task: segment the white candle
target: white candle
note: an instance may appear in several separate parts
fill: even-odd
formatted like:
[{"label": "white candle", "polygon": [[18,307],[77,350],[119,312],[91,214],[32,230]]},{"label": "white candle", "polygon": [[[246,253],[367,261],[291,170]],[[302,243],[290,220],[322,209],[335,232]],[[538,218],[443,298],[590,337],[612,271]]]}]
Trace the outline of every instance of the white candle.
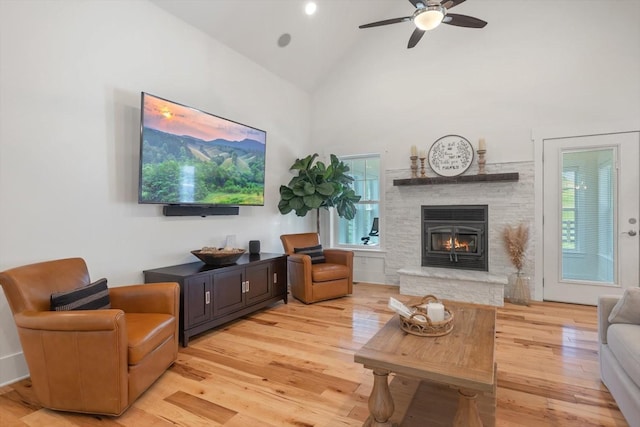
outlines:
[{"label": "white candle", "polygon": [[480,138],[479,141],[479,145],[478,150],[486,150],[486,142],[484,138]]},{"label": "white candle", "polygon": [[227,235],[226,238],[226,243],[224,249],[225,250],[227,251],[232,250],[235,248],[236,244],[236,236],[234,235]]},{"label": "white candle", "polygon": [[414,145],[412,145],[411,148],[411,156],[417,156],[417,147]]},{"label": "white candle", "polygon": [[444,305],[441,303],[429,302],[427,306],[427,314],[429,318],[430,318],[432,322],[440,322],[444,320]]},{"label": "white candle", "polygon": [[426,158],[426,154],[425,150],[420,150],[419,155],[420,158]]}]

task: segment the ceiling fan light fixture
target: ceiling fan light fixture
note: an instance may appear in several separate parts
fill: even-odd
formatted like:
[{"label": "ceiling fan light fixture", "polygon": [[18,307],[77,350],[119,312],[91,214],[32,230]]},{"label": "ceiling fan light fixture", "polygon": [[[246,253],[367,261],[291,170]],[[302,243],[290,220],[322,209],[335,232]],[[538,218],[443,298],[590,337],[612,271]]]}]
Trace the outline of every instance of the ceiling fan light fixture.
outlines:
[{"label": "ceiling fan light fixture", "polygon": [[433,29],[440,25],[445,15],[445,11],[443,7],[439,5],[431,5],[424,8],[417,9],[413,16],[413,21],[417,28],[424,31],[428,31]]}]

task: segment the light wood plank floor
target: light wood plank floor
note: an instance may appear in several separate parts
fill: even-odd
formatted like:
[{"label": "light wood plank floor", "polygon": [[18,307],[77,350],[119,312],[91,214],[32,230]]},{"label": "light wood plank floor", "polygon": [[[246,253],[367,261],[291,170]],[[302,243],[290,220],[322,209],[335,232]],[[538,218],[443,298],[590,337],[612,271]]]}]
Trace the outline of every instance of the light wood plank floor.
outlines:
[{"label": "light wood plank floor", "polygon": [[[353,361],[353,354],[393,315],[386,307],[389,295],[407,301],[408,297],[398,296],[398,287],[361,284],[355,284],[353,296],[307,306],[293,299],[204,334],[192,340],[188,348],[181,348],[177,362],[122,417],[114,418],[55,412],[43,409],[35,402],[28,378],[0,389],[0,423],[1,427],[18,426],[275,426],[361,426],[368,414],[367,401],[372,385],[372,373]],[[597,322],[595,308],[555,303],[533,303],[529,308],[508,304],[498,310],[497,339],[498,387],[497,426],[627,426],[610,395],[600,381],[597,353]]]}]

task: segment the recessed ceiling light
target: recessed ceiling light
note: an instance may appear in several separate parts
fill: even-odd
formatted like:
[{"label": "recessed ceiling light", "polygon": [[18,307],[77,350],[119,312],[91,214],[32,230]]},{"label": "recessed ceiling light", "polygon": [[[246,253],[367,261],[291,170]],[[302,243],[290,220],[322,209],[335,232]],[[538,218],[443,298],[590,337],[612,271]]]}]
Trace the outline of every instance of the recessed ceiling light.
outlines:
[{"label": "recessed ceiling light", "polygon": [[277,43],[279,47],[285,47],[290,43],[291,39],[291,35],[288,33],[283,33],[278,39]]},{"label": "recessed ceiling light", "polygon": [[317,9],[317,5],[316,3],[311,1],[311,2],[306,3],[305,8],[305,13],[308,15],[314,15]]}]

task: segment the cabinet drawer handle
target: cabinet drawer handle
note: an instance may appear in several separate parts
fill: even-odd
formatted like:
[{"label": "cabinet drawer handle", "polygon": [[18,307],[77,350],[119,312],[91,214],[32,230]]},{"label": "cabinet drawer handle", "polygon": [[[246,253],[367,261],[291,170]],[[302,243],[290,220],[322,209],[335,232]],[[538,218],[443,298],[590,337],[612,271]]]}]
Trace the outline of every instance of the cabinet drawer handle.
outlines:
[{"label": "cabinet drawer handle", "polygon": [[249,281],[243,281],[242,284],[241,291],[242,293],[246,293],[249,292]]},{"label": "cabinet drawer handle", "polygon": [[273,280],[274,284],[277,283],[277,273],[273,273]]},{"label": "cabinet drawer handle", "polygon": [[206,304],[210,304],[210,291],[206,291],[205,294],[205,302]]}]

